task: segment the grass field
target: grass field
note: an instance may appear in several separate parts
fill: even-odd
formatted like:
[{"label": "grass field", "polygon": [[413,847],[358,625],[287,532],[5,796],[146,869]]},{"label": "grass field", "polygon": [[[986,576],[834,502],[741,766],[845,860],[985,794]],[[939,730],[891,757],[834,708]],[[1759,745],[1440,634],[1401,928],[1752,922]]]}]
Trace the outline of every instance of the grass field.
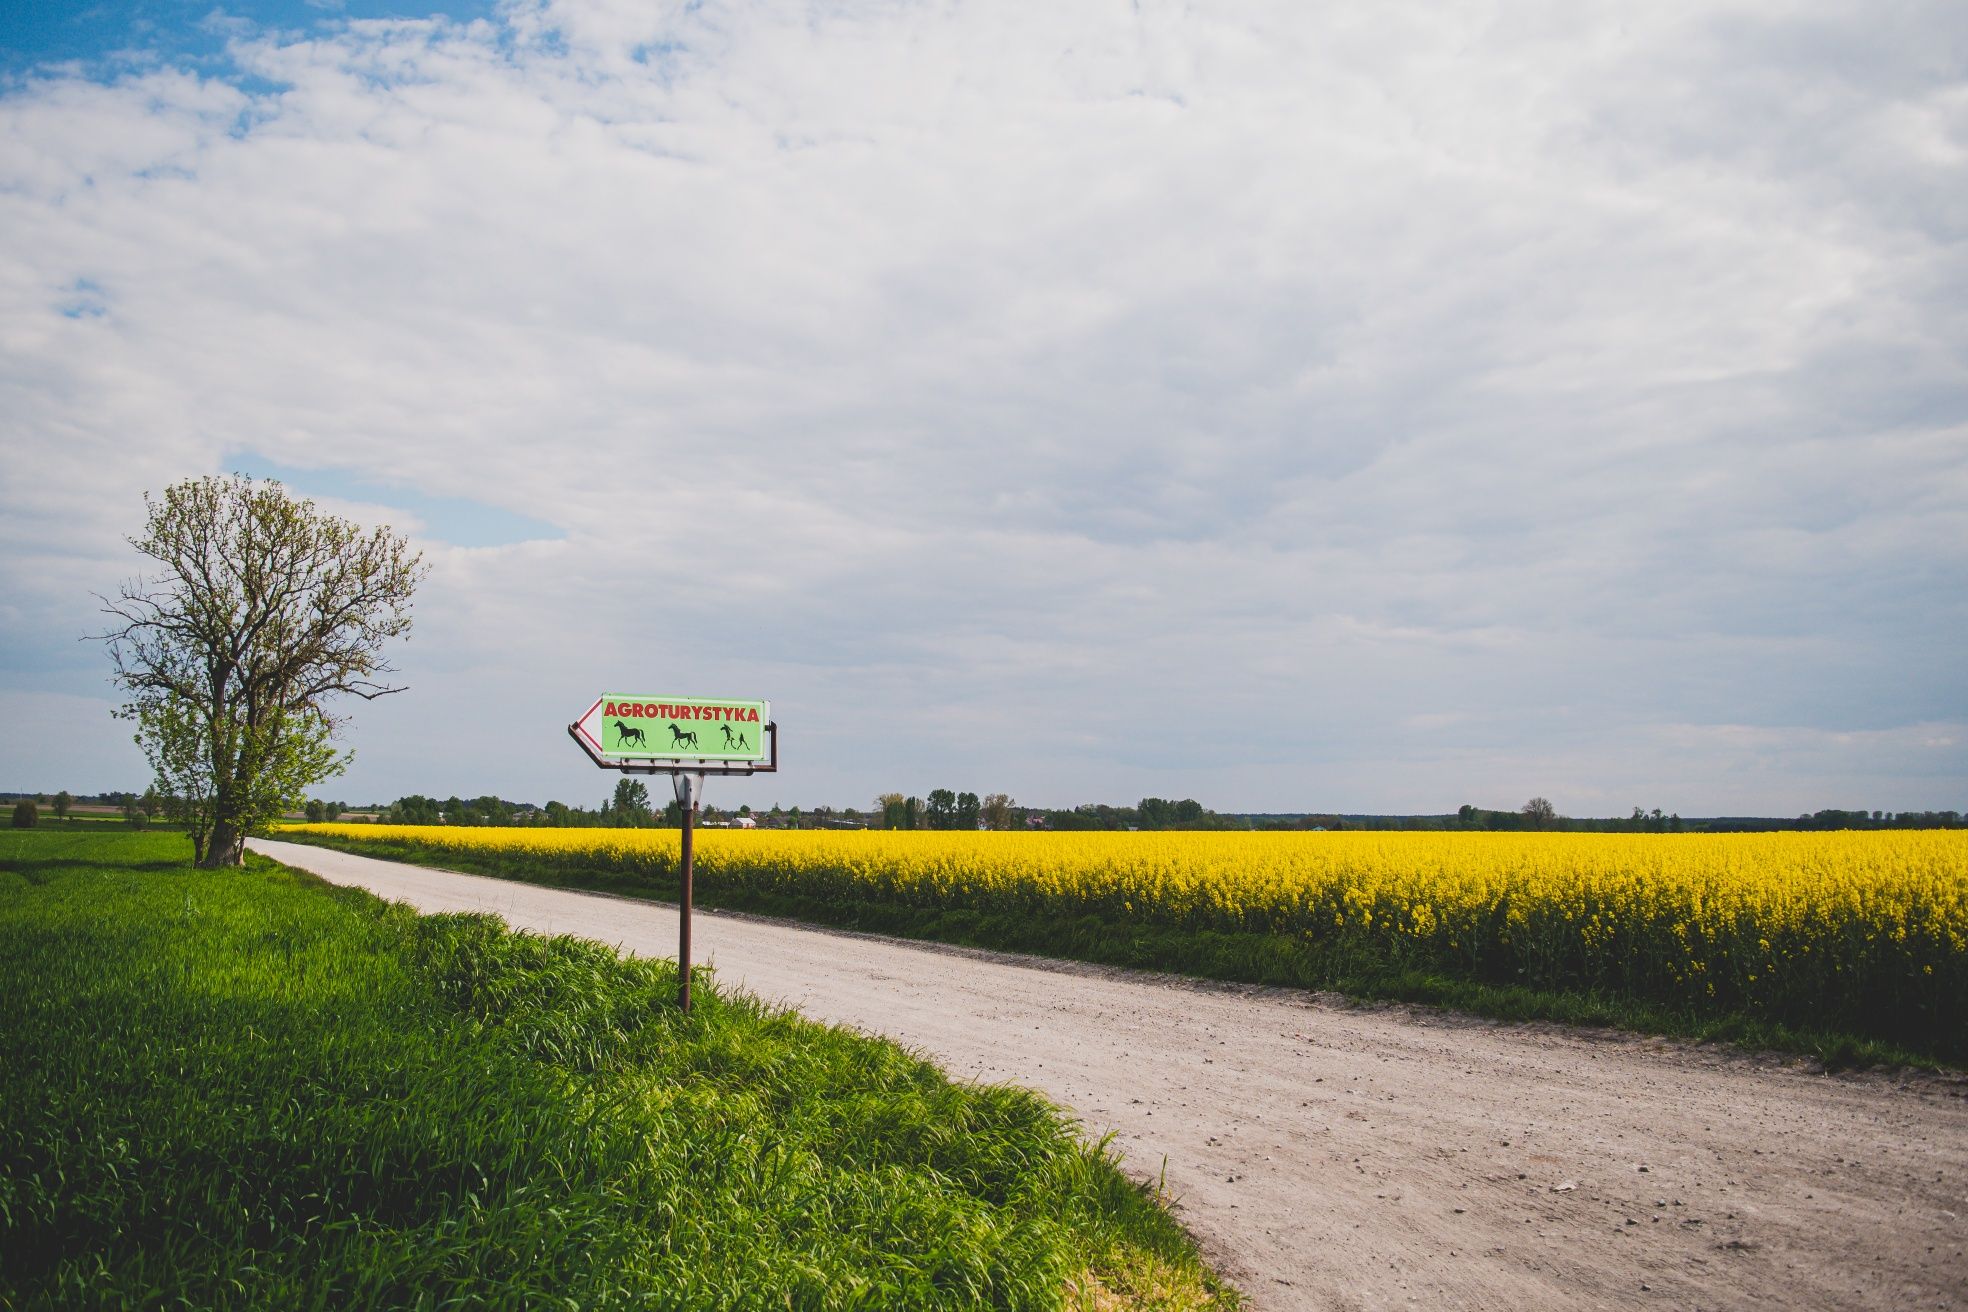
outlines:
[{"label": "grass field", "polygon": [[805,1021],[701,983],[692,1016],[674,1010],[674,963],[624,960],[594,944],[511,933],[483,916],[422,916],[252,858],[244,871],[192,872],[182,836],[14,831],[0,843],[0,1307],[479,1308],[1233,1307],[1169,1217],[1035,1094],[954,1083],[894,1045]]},{"label": "grass field", "polygon": [[[1831,1063],[1968,1063],[1968,833],[1952,831],[1714,835],[1510,834],[1219,834],[790,833],[717,830],[699,836],[697,896],[701,902],[859,928],[1238,980],[1339,989],[1357,995],[1442,1003],[1497,1015],[1595,1022],[1814,1053]],[[674,898],[678,839],[676,831],[344,825],[296,827],[284,835],[513,878]]]}]

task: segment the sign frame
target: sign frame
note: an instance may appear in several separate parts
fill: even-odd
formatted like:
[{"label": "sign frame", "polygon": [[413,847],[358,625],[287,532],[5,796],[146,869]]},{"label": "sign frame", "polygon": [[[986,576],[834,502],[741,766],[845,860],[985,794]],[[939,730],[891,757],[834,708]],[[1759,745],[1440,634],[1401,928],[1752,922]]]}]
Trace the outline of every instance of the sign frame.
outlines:
[{"label": "sign frame", "polygon": [[666,755],[654,749],[632,755],[607,749],[583,728],[591,716],[607,702],[629,700],[621,695],[603,694],[568,727],[568,733],[598,767],[653,773],[685,771],[698,774],[743,775],[777,771],[777,727],[771,716],[769,702],[738,699],[676,698],[677,704],[756,707],[769,745],[762,759],[712,755]]},{"label": "sign frame", "polygon": [[[754,755],[700,751],[686,755],[664,752],[647,746],[637,751],[610,751],[585,729],[589,718],[607,702],[636,706],[639,713],[643,706],[673,710],[678,706],[751,709],[771,741],[771,751],[776,751],[779,740],[771,719],[771,702],[707,696],[679,696],[666,703],[654,698],[631,698],[619,692],[602,692],[566,731],[601,769],[640,769],[653,764],[653,772],[680,769],[719,775],[743,775],[777,770],[777,758],[766,750]],[[673,721],[670,737],[680,741],[686,734]],[[636,715],[641,720],[675,720],[674,716]],[[723,739],[730,743],[730,729],[726,723]],[[689,738],[695,738],[707,729],[689,731]],[[630,727],[629,733],[641,737],[643,731]]]}]

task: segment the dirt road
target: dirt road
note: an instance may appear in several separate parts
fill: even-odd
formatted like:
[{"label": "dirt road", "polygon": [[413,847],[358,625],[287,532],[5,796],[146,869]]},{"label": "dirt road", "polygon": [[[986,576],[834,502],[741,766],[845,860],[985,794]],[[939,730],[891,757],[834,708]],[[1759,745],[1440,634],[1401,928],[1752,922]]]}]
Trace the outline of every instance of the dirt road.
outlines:
[{"label": "dirt road", "polygon": [[[1194,985],[1147,976],[826,932],[700,911],[693,936],[720,979],[818,1018],[884,1034],[932,1056],[956,1076],[1036,1087],[1113,1140],[1137,1177],[1165,1180],[1212,1260],[1260,1309],[1497,1308],[1968,1308],[1968,1080],[1813,1075],[1802,1064],[1562,1027],[1494,1025],[1411,1008],[1358,1008],[1284,990]],[[673,908],[380,862],[300,845],[256,841],[255,851],[426,910],[485,910],[531,930],[582,935],[647,955],[675,955]]]}]

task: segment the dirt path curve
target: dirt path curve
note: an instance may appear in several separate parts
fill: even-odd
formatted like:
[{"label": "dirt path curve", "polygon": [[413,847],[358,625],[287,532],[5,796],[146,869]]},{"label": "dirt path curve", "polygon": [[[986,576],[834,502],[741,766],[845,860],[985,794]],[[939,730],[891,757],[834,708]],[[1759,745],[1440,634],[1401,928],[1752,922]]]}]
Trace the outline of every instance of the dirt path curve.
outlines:
[{"label": "dirt path curve", "polygon": [[[1968,1308],[1968,1080],[1812,1075],[1799,1064],[1556,1026],[1501,1026],[1410,1008],[1354,1008],[1292,991],[1212,986],[699,913],[694,939],[721,979],[824,1020],[886,1035],[930,1055],[956,1076],[1034,1086],[1074,1112],[1095,1134],[1111,1130],[1133,1174],[1165,1181],[1217,1267],[1249,1294],[1253,1308]],[[423,909],[492,911],[516,927],[591,937],[645,955],[675,955],[673,908],[382,862],[301,845],[256,841],[255,851]]]}]

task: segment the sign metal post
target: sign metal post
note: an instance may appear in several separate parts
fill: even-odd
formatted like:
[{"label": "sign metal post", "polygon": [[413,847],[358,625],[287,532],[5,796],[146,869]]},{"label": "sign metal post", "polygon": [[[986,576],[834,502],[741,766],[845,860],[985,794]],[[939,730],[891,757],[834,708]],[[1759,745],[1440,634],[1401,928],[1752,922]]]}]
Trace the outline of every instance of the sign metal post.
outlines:
[{"label": "sign metal post", "polygon": [[681,814],[680,862],[679,984],[679,1006],[687,1014],[691,1009],[691,927],[693,896],[693,833],[703,781],[685,772],[672,775],[674,790]]},{"label": "sign metal post", "polygon": [[770,718],[769,703],[692,698],[605,695],[598,700],[566,730],[596,766],[625,773],[670,774],[681,817],[678,1005],[687,1014],[691,1009],[691,928],[694,885],[694,827],[707,775],[745,776],[778,771],[778,726]]}]

